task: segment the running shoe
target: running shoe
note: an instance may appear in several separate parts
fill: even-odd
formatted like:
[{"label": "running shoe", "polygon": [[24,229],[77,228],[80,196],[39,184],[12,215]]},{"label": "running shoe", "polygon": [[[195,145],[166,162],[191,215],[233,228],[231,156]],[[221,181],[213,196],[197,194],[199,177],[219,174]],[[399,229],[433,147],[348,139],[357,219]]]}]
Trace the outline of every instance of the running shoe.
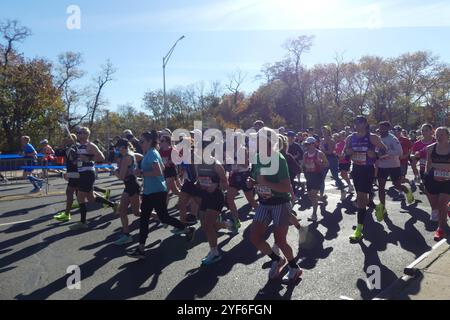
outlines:
[{"label": "running shoe", "polygon": [[71,220],[71,214],[66,214],[66,212],[63,212],[58,215],[54,216],[54,219],[60,222],[67,222]]},{"label": "running shoe", "polygon": [[122,234],[117,241],[114,242],[114,245],[119,246],[125,245],[130,243],[134,240],[133,239],[131,235]]},{"label": "running shoe", "polygon": [[[104,195],[104,198],[109,201],[111,192],[111,190],[108,189],[108,191],[107,189]],[[103,208],[108,208],[109,206],[109,205],[105,203],[104,205],[103,203]]]},{"label": "running shoe", "polygon": [[363,234],[361,229],[360,228],[356,228],[356,229],[353,234],[349,237],[351,241],[359,241],[363,238]]},{"label": "running shoe", "polygon": [[287,275],[284,277],[283,278],[283,282],[285,282],[296,283],[303,273],[303,270],[300,268],[299,267],[295,268],[290,268],[289,266],[289,271]]},{"label": "running shoe", "polygon": [[384,206],[384,205],[380,203],[381,204],[376,205],[375,210],[375,214],[378,222],[382,222],[384,219],[384,217],[387,212],[387,211]]},{"label": "running shoe", "polygon": [[73,203],[71,208],[74,209],[78,209],[79,208],[79,204],[78,201],[75,200]]},{"label": "running shoe", "polygon": [[281,269],[282,269],[286,262],[286,259],[284,258],[280,258],[280,259],[278,262],[274,261],[272,263],[271,268],[269,272],[269,279],[272,280],[278,278],[280,274]]},{"label": "running shoe", "polygon": [[308,221],[311,221],[316,222],[318,220],[317,213],[314,213],[311,215],[312,216],[308,218]]},{"label": "running shoe", "polygon": [[114,202],[113,211],[114,214],[117,214],[118,212],[119,207],[119,203],[118,202]]},{"label": "running shoe", "polygon": [[431,217],[431,221],[437,222],[439,218],[439,211],[437,210],[432,210]]},{"label": "running shoe", "polygon": [[435,233],[434,236],[434,240],[436,241],[440,241],[446,237],[446,235],[443,229],[439,228],[438,228]]},{"label": "running shoe", "polygon": [[87,223],[78,222],[74,224],[69,227],[69,229],[73,231],[84,230],[88,228],[88,227]]},{"label": "running shoe", "polygon": [[41,188],[36,188],[36,187],[30,192],[31,194],[38,193],[41,191]]},{"label": "running shoe", "polygon": [[408,192],[406,193],[406,197],[408,204],[413,204],[415,201],[414,195],[413,195],[412,191],[408,189]]},{"label": "running shoe", "polygon": [[236,229],[239,230],[241,227],[242,226],[240,221],[241,220],[237,219],[235,221],[234,219],[234,224]]},{"label": "running shoe", "polygon": [[185,231],[185,235],[187,242],[192,242],[194,240],[195,236],[196,228],[192,227],[190,227],[186,230],[188,231]]},{"label": "running shoe", "polygon": [[231,220],[228,220],[224,223],[227,225],[227,229],[234,234],[237,234],[239,231],[237,227],[235,222]]},{"label": "running shoe", "polygon": [[218,255],[214,254],[212,251],[203,259],[202,260],[202,265],[205,266],[211,265],[216,263],[220,261],[222,258],[222,257],[219,253]]},{"label": "running shoe", "polygon": [[126,254],[128,257],[136,259],[141,260],[145,259],[145,252],[140,250],[139,247],[136,247],[136,248],[126,252]]}]

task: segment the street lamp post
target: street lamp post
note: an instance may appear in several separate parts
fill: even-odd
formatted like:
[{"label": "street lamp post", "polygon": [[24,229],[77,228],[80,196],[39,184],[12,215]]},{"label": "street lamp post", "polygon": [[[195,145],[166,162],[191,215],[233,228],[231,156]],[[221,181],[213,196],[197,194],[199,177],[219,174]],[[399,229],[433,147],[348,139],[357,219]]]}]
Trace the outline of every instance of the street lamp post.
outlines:
[{"label": "street lamp post", "polygon": [[166,67],[175,48],[179,41],[183,40],[185,37],[184,35],[178,39],[165,57],[163,57],[163,105],[165,121],[165,126],[167,129],[168,125],[168,109],[166,95],[166,75],[165,73]]}]

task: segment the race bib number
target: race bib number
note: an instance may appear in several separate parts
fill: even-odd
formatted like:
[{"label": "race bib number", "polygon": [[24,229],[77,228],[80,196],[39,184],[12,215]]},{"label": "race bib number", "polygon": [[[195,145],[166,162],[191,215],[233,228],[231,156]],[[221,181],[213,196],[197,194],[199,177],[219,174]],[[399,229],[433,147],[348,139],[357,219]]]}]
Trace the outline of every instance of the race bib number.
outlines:
[{"label": "race bib number", "polygon": [[367,161],[367,153],[363,152],[358,152],[354,154],[352,159],[353,159],[354,162],[359,165],[366,165]]},{"label": "race bib number", "polygon": [[256,193],[262,198],[265,199],[270,199],[272,196],[272,192],[270,188],[266,186],[256,185],[255,188]]},{"label": "race bib number", "polygon": [[450,180],[450,170],[442,169],[435,169],[434,173],[434,177],[436,181],[445,181]]},{"label": "race bib number", "polygon": [[213,184],[213,183],[210,177],[199,177],[198,180],[201,186],[207,188],[211,187]]},{"label": "race bib number", "polygon": [[82,168],[83,166],[83,162],[81,161],[77,161],[77,166],[78,168]]}]

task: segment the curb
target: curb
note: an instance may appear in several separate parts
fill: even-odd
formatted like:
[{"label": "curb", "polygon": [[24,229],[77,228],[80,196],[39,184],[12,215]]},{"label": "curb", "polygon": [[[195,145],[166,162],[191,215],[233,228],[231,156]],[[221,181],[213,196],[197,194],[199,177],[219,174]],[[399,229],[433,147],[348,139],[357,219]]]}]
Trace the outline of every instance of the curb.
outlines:
[{"label": "curb", "polygon": [[449,250],[449,246],[442,246],[447,243],[447,239],[443,239],[432,247],[432,249],[422,255],[404,269],[404,275],[397,280],[391,285],[376,296],[373,300],[389,300],[408,286],[411,281],[419,279],[423,277],[422,270],[426,269],[436,261],[445,252]]}]

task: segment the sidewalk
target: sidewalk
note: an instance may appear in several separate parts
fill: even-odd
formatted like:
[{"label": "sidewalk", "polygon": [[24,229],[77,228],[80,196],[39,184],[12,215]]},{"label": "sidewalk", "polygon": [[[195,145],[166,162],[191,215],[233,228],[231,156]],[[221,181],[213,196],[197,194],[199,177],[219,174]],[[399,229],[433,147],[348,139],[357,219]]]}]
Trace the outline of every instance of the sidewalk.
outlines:
[{"label": "sidewalk", "polygon": [[375,300],[450,300],[450,240],[445,239],[435,245],[431,251],[424,254],[410,265],[404,270],[405,275],[397,281],[390,287],[377,296]]}]

